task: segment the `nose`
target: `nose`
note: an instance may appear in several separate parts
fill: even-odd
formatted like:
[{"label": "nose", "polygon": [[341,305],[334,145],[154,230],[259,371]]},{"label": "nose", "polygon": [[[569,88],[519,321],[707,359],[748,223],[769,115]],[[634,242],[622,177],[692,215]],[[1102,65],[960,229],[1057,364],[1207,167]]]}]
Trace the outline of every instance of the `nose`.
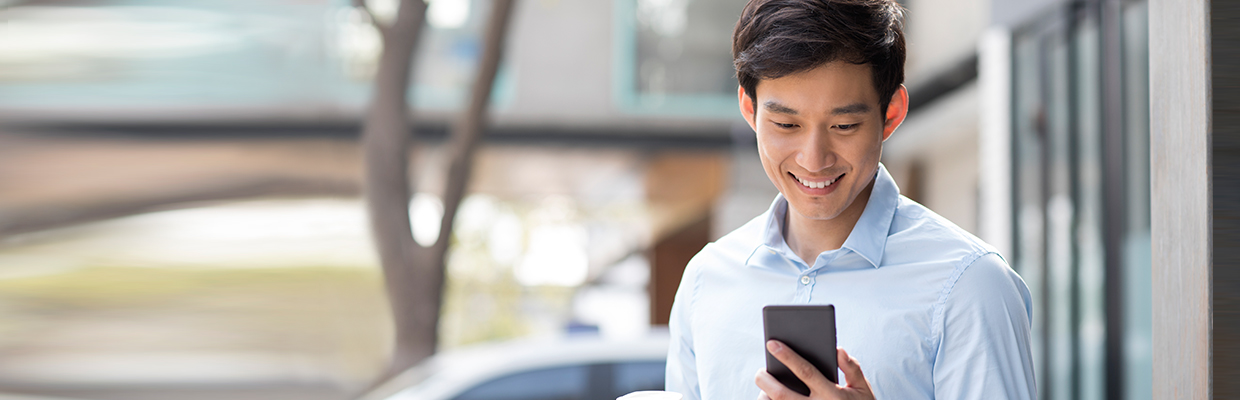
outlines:
[{"label": "nose", "polygon": [[826,128],[820,128],[805,137],[801,144],[796,157],[796,161],[798,165],[810,172],[816,172],[824,170],[833,166],[836,162],[838,157],[833,150],[830,135],[826,132]]}]

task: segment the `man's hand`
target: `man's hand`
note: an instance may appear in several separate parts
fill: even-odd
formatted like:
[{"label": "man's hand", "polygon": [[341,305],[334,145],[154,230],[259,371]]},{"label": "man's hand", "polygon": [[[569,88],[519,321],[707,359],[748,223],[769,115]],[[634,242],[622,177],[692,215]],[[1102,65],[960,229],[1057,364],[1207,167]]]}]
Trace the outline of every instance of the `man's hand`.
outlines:
[{"label": "man's hand", "polygon": [[848,385],[840,386],[830,381],[816,368],[781,342],[769,339],[766,344],[768,351],[786,366],[810,388],[810,396],[806,397],[786,387],[764,369],[759,371],[755,379],[757,385],[762,391],[758,400],[786,400],[801,399],[824,400],[873,400],[874,396],[856,360],[850,356],[842,349],[837,350],[837,361]]}]

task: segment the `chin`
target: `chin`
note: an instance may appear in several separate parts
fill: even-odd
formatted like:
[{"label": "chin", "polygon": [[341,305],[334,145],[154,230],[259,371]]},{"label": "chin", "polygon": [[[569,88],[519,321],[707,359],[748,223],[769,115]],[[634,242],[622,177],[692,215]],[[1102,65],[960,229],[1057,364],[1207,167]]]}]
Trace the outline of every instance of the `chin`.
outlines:
[{"label": "chin", "polygon": [[[804,201],[804,199],[788,199],[790,208],[799,215],[805,218],[813,220],[830,220],[839,216],[842,212],[844,208],[833,204],[832,205],[816,204],[811,201]],[[786,194],[784,198],[789,198]]]}]

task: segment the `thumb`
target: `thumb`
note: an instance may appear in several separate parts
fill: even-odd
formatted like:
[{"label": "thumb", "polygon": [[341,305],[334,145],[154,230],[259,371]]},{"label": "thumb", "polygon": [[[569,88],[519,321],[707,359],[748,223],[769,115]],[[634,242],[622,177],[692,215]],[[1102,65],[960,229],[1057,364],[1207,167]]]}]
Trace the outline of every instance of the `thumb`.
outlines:
[{"label": "thumb", "polygon": [[837,348],[837,361],[841,371],[844,373],[848,387],[859,389],[870,390],[869,384],[864,376],[860,366],[856,359],[852,357],[842,348]]}]

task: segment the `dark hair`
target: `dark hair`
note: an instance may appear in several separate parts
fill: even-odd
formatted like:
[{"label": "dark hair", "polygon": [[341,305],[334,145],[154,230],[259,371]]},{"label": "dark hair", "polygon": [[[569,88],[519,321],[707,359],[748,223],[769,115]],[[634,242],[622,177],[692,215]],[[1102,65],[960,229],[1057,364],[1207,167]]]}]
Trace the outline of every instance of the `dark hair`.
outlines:
[{"label": "dark hair", "polygon": [[750,0],[743,10],[733,33],[733,58],[739,84],[756,104],[756,87],[760,79],[774,79],[809,70],[834,61],[871,65],[873,82],[884,114],[891,98],[904,81],[905,41],[902,29],[903,8],[892,0]]}]

